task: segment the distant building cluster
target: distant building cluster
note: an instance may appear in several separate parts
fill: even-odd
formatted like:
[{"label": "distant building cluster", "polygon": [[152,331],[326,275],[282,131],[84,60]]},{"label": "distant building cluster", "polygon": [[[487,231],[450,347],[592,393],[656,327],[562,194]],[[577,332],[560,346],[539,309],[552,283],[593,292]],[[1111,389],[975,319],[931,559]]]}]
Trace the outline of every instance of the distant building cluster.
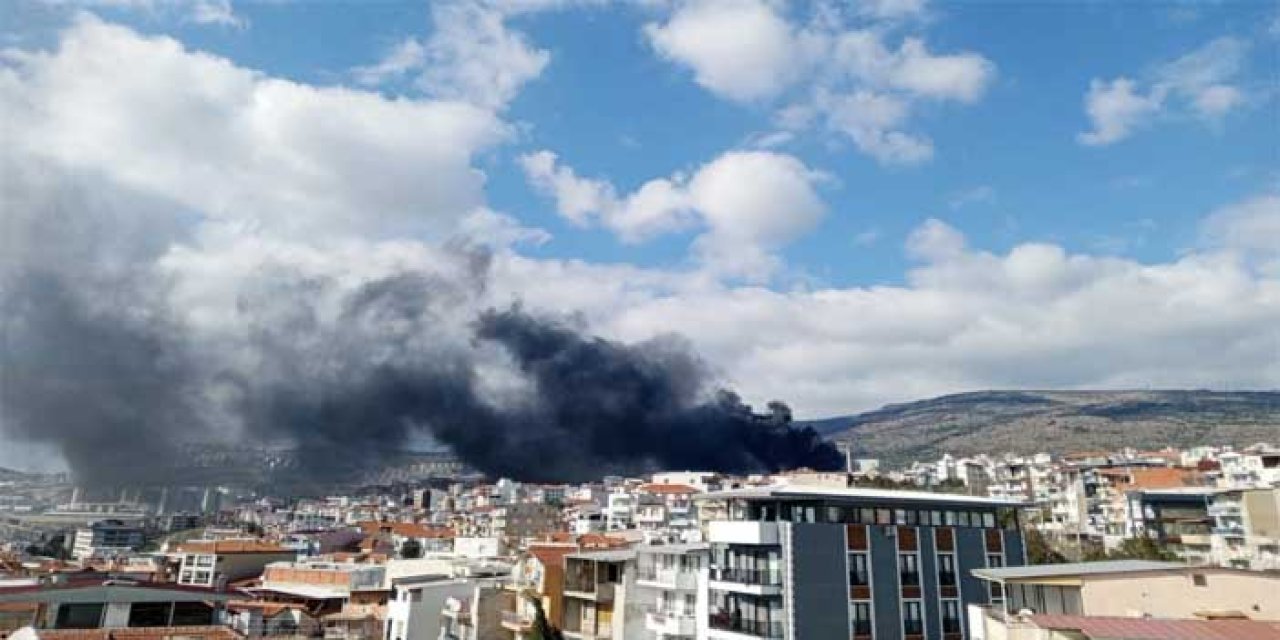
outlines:
[{"label": "distant building cluster", "polygon": [[[78,492],[56,505],[0,514],[0,638],[26,626],[47,638],[330,638],[336,640],[528,640],[533,638],[686,640],[937,639],[1280,637],[1280,465],[1280,450],[1258,446],[1239,450],[1210,446],[1193,450],[953,457],[890,469],[874,460],[851,460],[847,472],[805,471],[742,477],[687,470],[569,485],[441,478],[319,498],[262,495],[229,487],[206,488],[192,511],[166,512],[125,490],[118,501],[87,502]],[[1139,539],[1166,558],[1123,557]],[[1041,564],[1047,544],[1058,564]]]},{"label": "distant building cluster", "polygon": [[[1206,446],[1183,450],[1096,452],[1055,454],[955,457],[947,454],[937,461],[912,463],[904,469],[883,474],[888,481],[1026,502],[1033,506],[1025,511],[1028,526],[1062,543],[1067,551],[1091,548],[1109,551],[1121,547],[1127,540],[1139,537],[1153,538],[1164,548],[1187,562],[1262,570],[1280,570],[1280,448],[1261,444],[1242,449]],[[881,477],[877,471],[863,476]]]}]

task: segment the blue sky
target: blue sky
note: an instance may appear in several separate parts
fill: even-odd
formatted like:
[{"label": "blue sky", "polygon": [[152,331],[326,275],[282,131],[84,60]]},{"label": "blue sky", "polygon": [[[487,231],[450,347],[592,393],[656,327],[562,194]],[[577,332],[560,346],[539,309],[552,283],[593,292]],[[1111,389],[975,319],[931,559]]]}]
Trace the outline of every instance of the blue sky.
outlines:
[{"label": "blue sky", "polygon": [[[928,9],[929,15],[890,33],[923,35],[936,52],[973,51],[994,63],[995,76],[976,104],[928,104],[912,119],[912,128],[934,139],[935,157],[919,165],[886,167],[842,141],[820,133],[801,136],[781,149],[831,177],[819,187],[830,211],[818,230],[785,248],[787,265],[820,282],[837,286],[900,282],[909,263],[901,248],[906,235],[925,218],[938,217],[964,231],[973,245],[1001,252],[1027,239],[1053,242],[1074,251],[1124,255],[1143,261],[1165,261],[1196,244],[1200,217],[1215,206],[1276,186],[1275,59],[1274,6],[1260,3],[940,3]],[[634,245],[621,243],[605,230],[577,228],[556,215],[553,204],[530,187],[514,158],[532,149],[551,148],[582,175],[607,178],[625,192],[655,177],[691,170],[720,153],[770,131],[777,99],[739,105],[698,87],[688,70],[658,58],[640,30],[663,14],[653,7],[586,6],[517,15],[508,23],[550,54],[550,63],[511,103],[504,116],[522,129],[519,138],[484,157],[490,204],[554,235],[554,240],[532,250],[533,255],[664,266],[682,263],[691,232]],[[102,7],[98,12],[144,32],[172,35],[193,49],[206,50],[265,73],[317,85],[350,83],[350,68],[371,64],[405,38],[426,38],[433,30],[430,6],[422,3],[271,3],[238,3],[233,10],[244,26],[194,24],[177,8]],[[1249,43],[1233,82],[1249,91],[1248,103],[1211,122],[1182,113],[1166,113],[1122,141],[1099,148],[1079,144],[1075,136],[1089,127],[1082,100],[1092,78],[1139,77],[1222,36]],[[389,95],[422,95],[407,77],[378,88]],[[32,5],[21,9],[64,17],[67,11]],[[799,20],[803,12],[793,7],[782,10]]]},{"label": "blue sky", "polygon": [[13,123],[7,161],[40,167],[45,177],[16,187],[63,191],[92,177],[97,194],[140,203],[186,228],[160,254],[144,257],[193,332],[213,342],[235,338],[236,303],[269,273],[290,272],[351,285],[399,268],[450,269],[446,248],[459,233],[494,250],[490,285],[467,309],[519,302],[540,311],[578,318],[594,333],[632,342],[674,332],[686,338],[724,380],[754,402],[786,397],[802,416],[830,415],[933,394],[991,387],[1162,387],[1273,388],[1280,385],[1280,57],[1280,20],[1269,2],[933,2],[910,0],[788,4],[766,0],[452,0],[437,2],[236,2],[225,0],[20,0],[3,5],[0,98]]}]

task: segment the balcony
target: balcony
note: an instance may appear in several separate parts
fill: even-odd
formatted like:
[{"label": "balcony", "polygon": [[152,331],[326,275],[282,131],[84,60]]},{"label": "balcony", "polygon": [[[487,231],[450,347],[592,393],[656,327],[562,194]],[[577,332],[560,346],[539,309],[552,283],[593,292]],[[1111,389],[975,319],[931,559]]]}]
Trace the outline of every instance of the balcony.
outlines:
[{"label": "balcony", "polygon": [[566,583],[563,596],[585,600],[589,600],[600,603],[613,603],[616,585],[614,583],[582,584],[576,584]]},{"label": "balcony", "polygon": [[1241,515],[1241,505],[1238,503],[1216,503],[1209,506],[1207,512],[1211,516],[1220,516],[1237,517]]},{"label": "balcony", "polygon": [[742,637],[751,638],[761,638],[769,640],[782,640],[784,636],[783,624],[779,621],[773,621],[742,619],[738,619],[725,615],[711,615],[708,619],[709,637],[717,638],[734,639]]},{"label": "balcony", "polygon": [[1213,534],[1228,538],[1246,538],[1246,533],[1242,527],[1214,527],[1212,530]]},{"label": "balcony", "polygon": [[776,545],[780,542],[778,524],[774,522],[746,521],[712,521],[709,526],[709,541],[715,543],[721,543],[755,545]]},{"label": "balcony", "polygon": [[501,624],[504,628],[515,631],[526,631],[533,627],[533,619],[521,612],[509,611],[503,611],[501,615]]},{"label": "balcony", "polygon": [[686,590],[691,591],[697,588],[697,578],[695,573],[691,571],[681,571],[677,569],[665,569],[643,568],[637,572],[637,585],[674,590]]},{"label": "balcony", "polygon": [[664,636],[692,637],[696,632],[696,618],[691,614],[686,614],[682,612],[667,612],[659,610],[647,612],[645,619],[645,629],[654,633]]},{"label": "balcony", "polygon": [[782,574],[781,570],[722,568],[712,567],[710,577],[709,588],[713,590],[752,594],[757,595],[776,595],[782,592]]}]

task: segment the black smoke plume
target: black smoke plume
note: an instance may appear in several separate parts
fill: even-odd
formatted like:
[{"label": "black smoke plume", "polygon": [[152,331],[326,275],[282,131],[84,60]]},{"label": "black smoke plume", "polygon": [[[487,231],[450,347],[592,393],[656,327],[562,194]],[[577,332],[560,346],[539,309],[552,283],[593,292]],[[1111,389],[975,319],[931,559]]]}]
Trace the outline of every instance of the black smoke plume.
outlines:
[{"label": "black smoke plume", "polygon": [[454,267],[430,273],[408,270],[357,285],[289,270],[259,270],[234,285],[239,297],[234,309],[218,309],[235,319],[222,334],[193,323],[158,263],[171,247],[189,241],[170,225],[166,205],[135,198],[104,202],[92,180],[81,188],[65,176],[26,175],[0,186],[6,205],[0,261],[0,430],[4,437],[57,447],[81,483],[91,486],[200,483],[204,480],[182,457],[188,442],[279,443],[294,448],[304,480],[327,483],[378,466],[426,435],[489,476],[536,481],[580,480],[663,469],[757,472],[799,467],[839,469],[843,458],[812,430],[793,428],[787,407],[777,402],[759,415],[730,392],[717,389],[714,376],[685,341],[672,335],[630,345],[591,336],[567,319],[495,304],[485,296],[490,258],[486,251],[454,248],[441,252]]}]

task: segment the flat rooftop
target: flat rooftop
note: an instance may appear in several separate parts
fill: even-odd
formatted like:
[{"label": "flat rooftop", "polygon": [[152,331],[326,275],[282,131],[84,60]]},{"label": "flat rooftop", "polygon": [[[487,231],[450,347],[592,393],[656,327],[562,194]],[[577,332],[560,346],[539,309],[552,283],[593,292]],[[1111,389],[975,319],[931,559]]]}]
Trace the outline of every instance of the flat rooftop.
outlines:
[{"label": "flat rooftop", "polygon": [[973,575],[982,579],[1000,582],[1009,581],[1060,578],[1090,575],[1101,575],[1148,572],[1186,569],[1189,566],[1181,563],[1140,560],[1115,560],[1107,561],[1036,565],[996,568],[981,568],[972,570]]},{"label": "flat rooftop", "polygon": [[706,493],[695,496],[693,500],[710,500],[731,499],[754,500],[791,499],[833,499],[852,502],[859,501],[936,503],[997,507],[1030,507],[1030,503],[1015,500],[923,491],[831,487],[796,485],[772,485]]},{"label": "flat rooftop", "polygon": [[587,551],[566,554],[565,558],[588,560],[602,562],[624,562],[635,558],[637,552],[633,549],[619,549],[615,550]]}]

